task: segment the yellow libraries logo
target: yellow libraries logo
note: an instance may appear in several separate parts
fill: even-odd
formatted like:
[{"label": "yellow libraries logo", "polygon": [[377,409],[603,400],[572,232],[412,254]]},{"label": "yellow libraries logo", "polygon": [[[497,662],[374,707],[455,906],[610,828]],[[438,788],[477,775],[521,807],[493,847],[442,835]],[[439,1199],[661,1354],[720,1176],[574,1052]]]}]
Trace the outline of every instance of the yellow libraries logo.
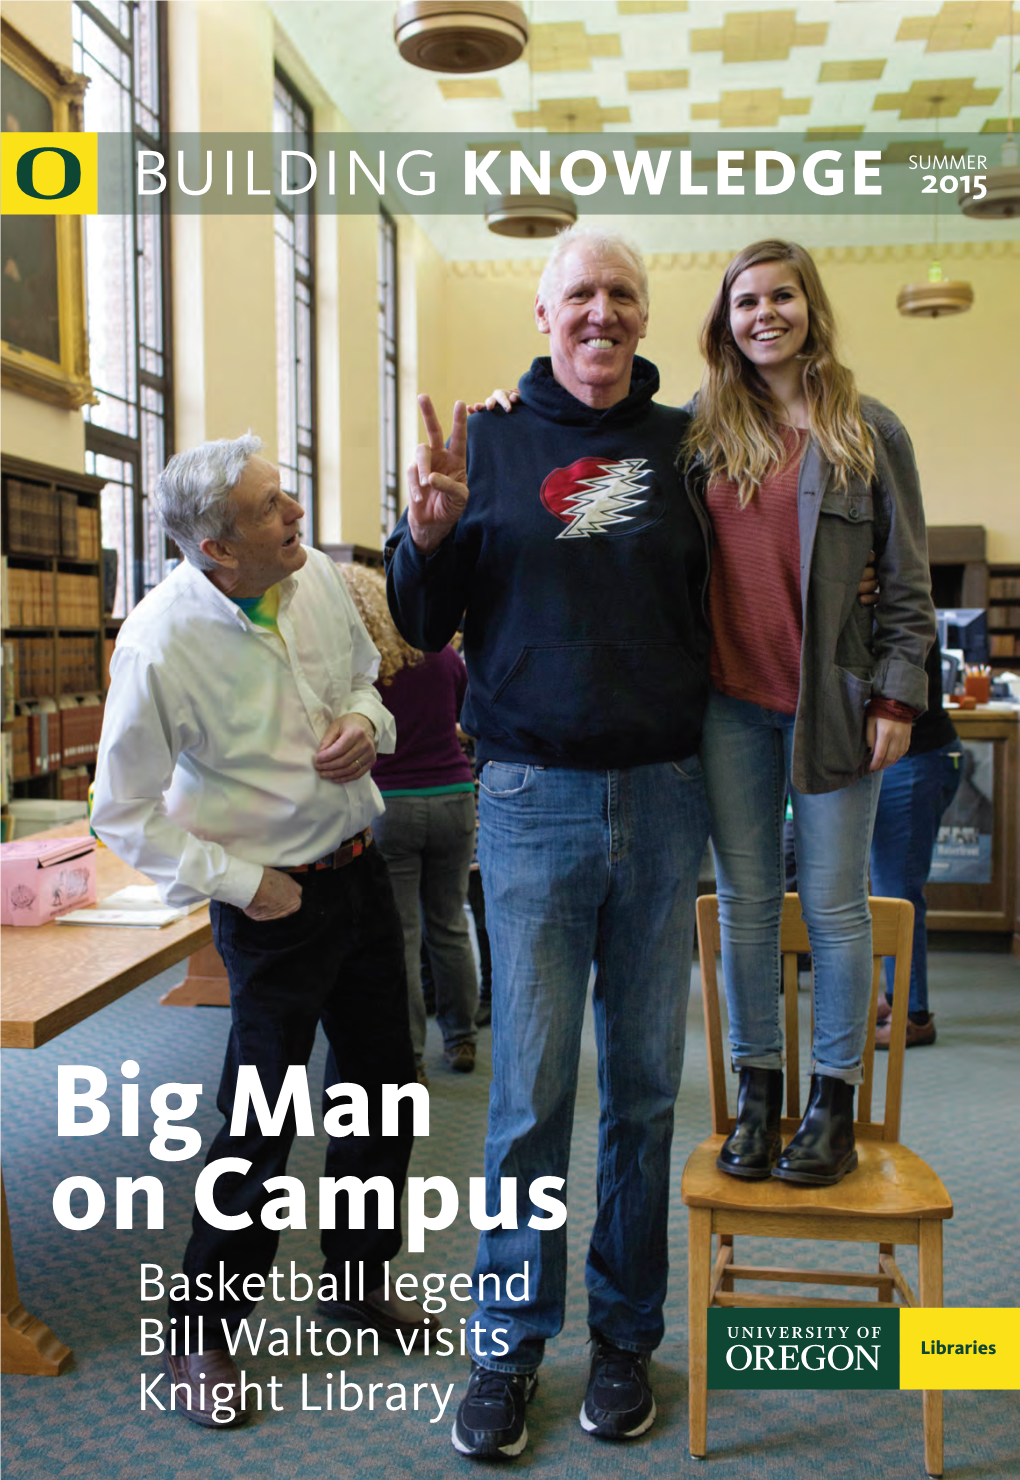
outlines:
[{"label": "yellow libraries logo", "polygon": [[98,214],[98,135],[94,133],[5,132],[0,135],[0,205],[4,214]]}]

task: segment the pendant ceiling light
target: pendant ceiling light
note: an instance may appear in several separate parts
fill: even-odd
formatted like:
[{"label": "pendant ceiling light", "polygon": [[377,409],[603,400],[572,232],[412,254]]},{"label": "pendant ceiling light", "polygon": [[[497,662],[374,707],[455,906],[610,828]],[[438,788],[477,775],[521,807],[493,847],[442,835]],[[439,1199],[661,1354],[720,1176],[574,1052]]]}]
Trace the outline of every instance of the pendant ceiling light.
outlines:
[{"label": "pendant ceiling light", "polygon": [[[939,245],[939,196],[934,203],[932,259],[929,268],[926,282],[905,285],[897,294],[897,307],[902,316],[936,318],[965,312],[972,306],[974,297],[972,286],[964,281],[943,279]],[[932,99],[935,111],[935,136],[938,141],[940,106],[944,98],[937,96]]]},{"label": "pendant ceiling light", "polygon": [[412,65],[431,71],[464,74],[495,70],[516,61],[522,55],[528,39],[528,25],[523,6],[513,0],[415,0],[399,6],[394,21],[394,37],[401,56]]},{"label": "pendant ceiling light", "polygon": [[[501,236],[529,240],[552,237],[573,225],[577,219],[577,206],[573,196],[562,191],[543,193],[533,189],[524,189],[515,194],[505,193],[493,200],[485,213],[485,224],[490,231]],[[528,97],[529,101],[529,113],[533,119],[536,113],[534,70],[529,67]],[[530,130],[533,137],[535,131],[533,123]],[[532,21],[534,7],[532,2]]]},{"label": "pendant ceiling light", "polygon": [[1006,134],[1001,151],[1001,164],[987,173],[984,179],[986,194],[978,200],[970,190],[962,189],[957,197],[959,207],[966,216],[978,219],[1007,219],[1020,217],[1020,165],[1018,161],[1018,150],[1014,135],[1013,104],[1013,10],[1011,5],[1008,74],[1008,113],[1006,123]]},{"label": "pendant ceiling light", "polygon": [[934,260],[929,268],[928,281],[924,283],[907,285],[900,289],[897,298],[898,311],[905,316],[935,318],[967,311],[973,304],[973,289],[969,283],[962,281],[943,280],[941,264]]},{"label": "pendant ceiling light", "polygon": [[528,239],[550,237],[575,223],[577,218],[577,209],[573,197],[560,192],[552,192],[547,195],[528,191],[515,195],[505,194],[495,199],[486,213],[485,220],[488,230],[503,236]]}]

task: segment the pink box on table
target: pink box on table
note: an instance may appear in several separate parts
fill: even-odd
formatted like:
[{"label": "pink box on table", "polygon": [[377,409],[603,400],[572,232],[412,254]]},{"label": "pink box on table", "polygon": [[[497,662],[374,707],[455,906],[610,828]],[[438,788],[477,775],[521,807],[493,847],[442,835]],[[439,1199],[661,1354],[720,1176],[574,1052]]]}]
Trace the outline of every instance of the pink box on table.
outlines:
[{"label": "pink box on table", "polygon": [[67,912],[96,902],[96,839],[89,837],[27,839],[0,845],[0,925],[39,926]]}]

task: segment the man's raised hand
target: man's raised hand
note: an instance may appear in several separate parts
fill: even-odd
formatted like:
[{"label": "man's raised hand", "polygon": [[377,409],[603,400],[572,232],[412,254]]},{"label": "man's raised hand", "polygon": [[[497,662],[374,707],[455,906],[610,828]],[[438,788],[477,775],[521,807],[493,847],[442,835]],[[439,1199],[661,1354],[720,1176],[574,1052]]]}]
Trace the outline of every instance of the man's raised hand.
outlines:
[{"label": "man's raised hand", "polygon": [[418,398],[428,439],[417,447],[414,461],[408,468],[408,524],[412,539],[419,549],[431,554],[453,528],[463,512],[468,498],[466,479],[467,412],[465,402],[457,401],[454,407],[452,432],[448,447],[440,423],[429,396],[421,394]]}]

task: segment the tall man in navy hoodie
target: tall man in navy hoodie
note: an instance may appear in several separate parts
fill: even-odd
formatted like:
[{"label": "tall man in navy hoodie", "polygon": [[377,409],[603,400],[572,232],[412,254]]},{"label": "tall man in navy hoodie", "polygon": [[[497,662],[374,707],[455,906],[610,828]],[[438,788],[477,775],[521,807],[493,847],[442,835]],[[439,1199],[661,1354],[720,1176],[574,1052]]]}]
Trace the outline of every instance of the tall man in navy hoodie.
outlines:
[{"label": "tall man in navy hoodie", "polygon": [[[421,398],[429,438],[409,472],[410,505],[388,545],[391,607],[403,636],[421,649],[440,650],[463,620],[469,686],[461,720],[482,758],[480,856],[493,961],[493,1073],[486,1152],[487,1210],[503,1222],[480,1237],[476,1274],[497,1274],[479,1289],[473,1371],[452,1432],[455,1450],[481,1459],[518,1455],[526,1445],[525,1413],[546,1342],[563,1327],[567,1231],[528,1197],[536,1178],[566,1178],[586,991],[592,962],[601,1108],[596,1219],[586,1265],[593,1357],[580,1425],[599,1438],[622,1439],[645,1432],[656,1416],[646,1363],[664,1334],[669,1166],[674,1107],[681,1076],[697,875],[709,827],[697,756],[707,689],[706,530],[676,475],[675,460],[687,414],[654,403],[659,373],[635,353],[648,325],[648,285],[642,259],[627,243],[585,227],[559,237],[539,285],[534,314],[552,350],[520,381],[521,405],[510,415],[467,416],[459,402],[448,448],[428,398]],[[508,1298],[506,1279],[528,1268],[528,1300]],[[516,1205],[501,1203],[502,1178],[516,1178]]]}]

